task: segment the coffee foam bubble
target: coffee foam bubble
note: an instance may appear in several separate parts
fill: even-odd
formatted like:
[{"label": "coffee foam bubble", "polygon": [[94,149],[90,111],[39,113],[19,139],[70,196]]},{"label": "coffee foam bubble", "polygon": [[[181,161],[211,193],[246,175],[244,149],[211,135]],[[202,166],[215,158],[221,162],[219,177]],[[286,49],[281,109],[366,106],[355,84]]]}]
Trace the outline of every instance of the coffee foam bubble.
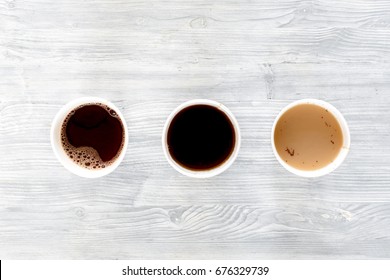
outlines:
[{"label": "coffee foam bubble", "polygon": [[95,170],[102,169],[114,163],[119,156],[123,148],[125,140],[123,135],[121,147],[119,148],[118,153],[112,160],[108,161],[103,161],[100,157],[98,153],[94,148],[90,147],[75,147],[70,144],[66,136],[66,128],[69,120],[74,113],[80,108],[90,105],[95,105],[99,106],[103,108],[113,117],[117,118],[120,122],[123,128],[123,124],[117,113],[109,107],[100,103],[88,103],[80,106],[70,112],[65,119],[62,125],[61,134],[61,141],[64,151],[73,162],[87,169],[91,170]]}]

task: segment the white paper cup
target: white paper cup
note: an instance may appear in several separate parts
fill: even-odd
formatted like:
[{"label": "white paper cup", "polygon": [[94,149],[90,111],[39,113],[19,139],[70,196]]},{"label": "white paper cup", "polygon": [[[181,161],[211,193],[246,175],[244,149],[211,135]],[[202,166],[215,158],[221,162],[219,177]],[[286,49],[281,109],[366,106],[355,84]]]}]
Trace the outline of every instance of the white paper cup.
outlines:
[{"label": "white paper cup", "polygon": [[[110,102],[104,99],[96,97],[83,97],[71,101],[62,107],[53,120],[51,128],[51,143],[53,151],[57,158],[64,167],[71,172],[79,176],[87,178],[96,178],[104,176],[112,172],[118,167],[125,155],[128,142],[128,135],[126,123],[124,117],[116,106]],[[111,164],[104,168],[93,170],[95,169],[87,169],[76,163],[66,154],[61,141],[61,131],[63,122],[71,111],[84,104],[96,104],[98,103],[106,105],[114,110],[120,118],[123,125],[124,133],[124,144],[117,159]]]},{"label": "white paper cup", "polygon": [[[342,114],[333,106],[325,101],[314,99],[303,99],[294,102],[290,104],[283,108],[276,118],[273,125],[271,138],[272,148],[275,155],[280,164],[293,174],[304,177],[319,177],[327,174],[333,171],[338,167],[339,167],[346,157],[350,148],[350,134],[348,126],[346,121]],[[294,107],[303,104],[312,104],[320,106],[332,113],[340,125],[343,137],[343,144],[338,155],[334,161],[328,165],[320,169],[312,170],[301,170],[293,167],[286,163],[279,155],[276,149],[274,139],[275,129],[278,122],[281,117],[285,112]]]},{"label": "white paper cup", "polygon": [[[238,154],[240,148],[241,140],[240,131],[238,123],[231,111],[221,103],[212,100],[204,99],[194,99],[186,102],[178,106],[169,116],[166,122],[163,130],[162,143],[164,153],[167,160],[172,167],[179,172],[184,175],[195,178],[207,178],[215,176],[225,171],[232,165],[236,158]],[[172,157],[169,151],[167,138],[168,134],[168,130],[173,119],[176,115],[184,109],[194,105],[207,105],[212,106],[221,111],[226,115],[232,124],[234,129],[235,135],[235,145],[232,152],[229,157],[221,164],[213,168],[205,170],[194,170],[188,169],[184,167],[175,161]]]}]

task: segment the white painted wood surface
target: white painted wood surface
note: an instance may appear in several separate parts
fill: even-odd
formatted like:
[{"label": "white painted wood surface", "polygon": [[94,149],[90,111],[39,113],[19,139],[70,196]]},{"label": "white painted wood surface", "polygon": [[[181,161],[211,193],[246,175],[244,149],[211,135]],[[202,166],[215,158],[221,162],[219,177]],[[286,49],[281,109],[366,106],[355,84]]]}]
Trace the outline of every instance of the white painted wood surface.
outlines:
[{"label": "white painted wood surface", "polygon": [[[390,1],[342,0],[223,1],[111,0],[82,1],[76,0],[0,0],[0,259],[80,259],[183,258],[338,259],[390,259]],[[120,167],[109,176],[93,180],[76,177],[64,169],[54,157],[49,140],[50,125],[55,114],[68,100],[85,95],[99,96],[114,102],[123,112],[129,127],[130,141],[126,157]],[[184,177],[173,170],[164,159],[161,146],[161,133],[166,116],[180,103],[193,98],[211,98],[226,104],[238,118],[242,132],[242,148],[236,163],[225,174],[206,180],[196,180]],[[271,151],[270,134],[272,123],[279,110],[291,101],[306,97],[319,98],[331,102],[345,115],[351,129],[352,147],[346,162],[332,174],[318,179],[303,179],[290,174],[278,164]]]}]

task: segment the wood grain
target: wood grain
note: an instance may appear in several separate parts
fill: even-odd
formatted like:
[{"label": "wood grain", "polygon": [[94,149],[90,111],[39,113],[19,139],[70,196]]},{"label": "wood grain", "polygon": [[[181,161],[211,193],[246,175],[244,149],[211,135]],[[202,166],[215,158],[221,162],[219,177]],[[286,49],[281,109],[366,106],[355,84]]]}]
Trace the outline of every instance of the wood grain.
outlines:
[{"label": "wood grain", "polygon": [[[249,256],[253,258],[279,258],[283,257],[306,258],[340,258],[344,257],[363,258],[380,258],[387,257],[389,218],[384,212],[390,211],[388,204],[359,204],[361,205],[308,202],[300,205],[289,204],[260,204],[255,206],[219,205],[179,207],[132,207],[124,206],[102,207],[97,203],[88,203],[82,207],[70,205],[58,207],[55,213],[41,207],[7,207],[2,209],[0,222],[7,225],[7,236],[0,241],[0,245],[11,250],[2,252],[2,256],[37,258],[95,258],[99,256],[106,258],[155,258],[156,256],[174,258],[192,258],[196,257],[209,258],[237,258]],[[21,222],[27,223],[31,231],[28,235],[22,230],[26,227]],[[53,247],[61,250],[59,254]],[[16,246],[10,249],[10,243]]]},{"label": "wood grain", "polygon": [[113,1],[106,0],[68,1],[47,1],[23,0],[17,1],[6,1],[0,6],[7,21],[7,26],[11,28],[18,27],[50,28],[51,29],[60,27],[69,28],[110,28],[114,27],[135,28],[176,27],[186,25],[195,28],[208,28],[216,26],[225,27],[239,26],[252,29],[286,27],[356,27],[389,28],[390,3],[386,0],[372,1],[361,0],[357,1],[351,0],[285,0],[276,2],[271,0],[261,1],[244,0],[239,2],[232,0],[218,0],[211,3],[205,0],[194,1],[166,0],[136,1],[117,0]]},{"label": "wood grain", "polygon": [[[390,1],[329,1],[284,0],[280,1],[141,1],[13,0],[0,2],[0,196],[0,259],[124,259],[131,258],[222,259],[258,258],[287,259],[390,259],[390,101],[389,97],[390,83]],[[115,103],[124,115],[129,129],[130,141],[125,159],[113,173],[103,178],[90,180],[74,176],[62,167],[52,152],[49,137],[51,122],[61,106],[72,99],[89,95],[103,97]],[[178,174],[166,163],[161,146],[161,134],[166,117],[180,103],[195,98],[207,98],[220,101],[230,108],[238,120],[242,135],[242,145],[238,158],[231,168],[219,176],[198,181]],[[278,163],[272,153],[270,142],[271,127],[278,112],[290,102],[302,98],[319,98],[330,102],[342,112],[349,125],[352,141],[350,153],[342,166],[330,175],[314,179],[300,178],[288,173]]]},{"label": "wood grain", "polygon": [[191,27],[166,29],[159,28],[135,30],[131,32],[127,29],[93,29],[34,29],[12,30],[0,35],[0,40],[4,42],[5,47],[1,59],[24,61],[26,57],[44,64],[45,60],[64,61],[111,61],[124,60],[143,61],[155,63],[172,63],[183,64],[189,61],[216,59],[230,63],[239,60],[256,60],[263,63],[292,63],[345,62],[389,62],[390,47],[390,29],[378,29],[374,32],[367,28],[286,28],[264,29],[250,29],[232,26],[231,28],[219,28],[191,29]]}]

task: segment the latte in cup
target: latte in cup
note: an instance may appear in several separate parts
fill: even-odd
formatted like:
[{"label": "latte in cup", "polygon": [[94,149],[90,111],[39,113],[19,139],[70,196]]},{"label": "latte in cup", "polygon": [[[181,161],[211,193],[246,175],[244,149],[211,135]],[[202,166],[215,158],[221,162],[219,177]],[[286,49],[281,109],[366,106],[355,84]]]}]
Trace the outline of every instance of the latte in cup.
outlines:
[{"label": "latte in cup", "polygon": [[301,176],[312,177],[320,176],[330,172],[336,168],[344,159],[349,149],[350,139],[348,127],[345,120],[339,111],[330,104],[320,100],[308,99],[296,102],[286,107],[279,115],[274,124],[272,142],[274,151],[279,161],[290,171]]}]

